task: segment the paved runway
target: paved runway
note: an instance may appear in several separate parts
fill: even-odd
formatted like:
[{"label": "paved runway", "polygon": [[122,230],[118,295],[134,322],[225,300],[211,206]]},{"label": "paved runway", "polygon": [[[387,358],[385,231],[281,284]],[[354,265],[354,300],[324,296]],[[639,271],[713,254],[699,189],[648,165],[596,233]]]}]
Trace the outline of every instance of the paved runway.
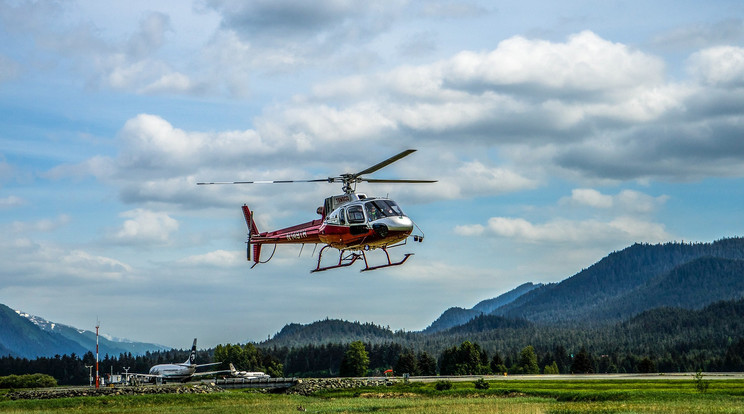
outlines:
[{"label": "paved runway", "polygon": [[[451,376],[411,377],[408,379],[413,382],[433,382],[441,380],[460,381],[472,381],[482,378],[489,380],[564,380],[568,381],[597,380],[692,380],[696,373],[663,373],[641,374],[630,373],[632,374],[570,374],[548,375],[489,375]],[[736,372],[722,373],[716,372],[708,373],[704,372],[703,375],[705,380],[740,380],[744,379],[744,372]]]}]

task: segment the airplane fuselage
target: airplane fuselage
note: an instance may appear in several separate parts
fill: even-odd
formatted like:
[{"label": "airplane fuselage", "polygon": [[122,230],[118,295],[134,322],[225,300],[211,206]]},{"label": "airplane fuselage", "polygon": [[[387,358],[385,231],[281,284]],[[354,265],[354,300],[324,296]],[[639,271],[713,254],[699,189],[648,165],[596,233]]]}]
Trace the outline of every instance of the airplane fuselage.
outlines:
[{"label": "airplane fuselage", "polygon": [[184,381],[190,379],[194,374],[196,370],[196,365],[191,366],[183,364],[160,364],[152,367],[149,372],[150,375],[156,375],[160,376],[167,381]]}]

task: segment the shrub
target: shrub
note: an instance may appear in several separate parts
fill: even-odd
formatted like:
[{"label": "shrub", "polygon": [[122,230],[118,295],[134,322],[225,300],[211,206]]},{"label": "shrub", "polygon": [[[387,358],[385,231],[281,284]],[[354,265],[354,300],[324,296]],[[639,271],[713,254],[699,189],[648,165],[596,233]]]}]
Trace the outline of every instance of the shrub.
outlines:
[{"label": "shrub", "polygon": [[484,390],[489,389],[490,385],[488,382],[486,382],[484,378],[480,378],[474,382],[474,385],[476,389],[482,389]]},{"label": "shrub", "polygon": [[694,378],[695,387],[699,393],[706,393],[708,389],[710,384],[708,380],[704,380],[703,377],[704,378],[702,370],[698,370]]},{"label": "shrub", "polygon": [[552,361],[554,362],[550,365],[545,365],[543,372],[547,375],[552,375],[559,374],[559,370],[556,361]]},{"label": "shrub", "polygon": [[0,377],[0,388],[28,388],[51,387],[57,386],[57,380],[50,376],[43,374],[27,374],[23,375],[12,375]]},{"label": "shrub", "polygon": [[435,383],[435,389],[439,391],[450,390],[453,386],[452,382],[447,380],[440,380]]}]

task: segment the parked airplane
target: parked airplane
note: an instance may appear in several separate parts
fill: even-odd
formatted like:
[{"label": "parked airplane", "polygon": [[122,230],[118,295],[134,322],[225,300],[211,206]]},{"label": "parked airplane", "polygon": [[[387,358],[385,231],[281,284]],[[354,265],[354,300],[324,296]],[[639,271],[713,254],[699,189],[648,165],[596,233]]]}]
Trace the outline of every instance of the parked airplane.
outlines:
[{"label": "parked airplane", "polygon": [[271,377],[263,372],[258,372],[240,371],[236,370],[236,369],[232,363],[229,364],[230,370],[230,375],[233,377],[250,379],[255,378],[269,378]]},{"label": "parked airplane", "polygon": [[148,374],[130,374],[136,379],[143,379],[147,381],[153,381],[159,383],[167,381],[176,381],[185,382],[193,378],[227,373],[231,370],[224,370],[204,372],[195,372],[198,367],[217,365],[221,362],[204,364],[195,364],[197,339],[195,337],[189,358],[184,363],[160,364],[154,366],[150,369]]}]

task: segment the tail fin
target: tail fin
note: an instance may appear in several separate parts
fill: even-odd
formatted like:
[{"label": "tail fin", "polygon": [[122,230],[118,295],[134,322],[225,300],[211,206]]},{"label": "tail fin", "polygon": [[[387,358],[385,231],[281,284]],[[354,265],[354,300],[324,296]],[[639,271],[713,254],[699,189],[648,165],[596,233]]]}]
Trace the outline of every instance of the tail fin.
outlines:
[{"label": "tail fin", "polygon": [[253,257],[254,265],[259,263],[260,258],[261,244],[256,244],[251,247],[251,240],[253,235],[259,233],[256,225],[253,219],[253,214],[247,205],[243,204],[242,208],[244,216],[248,229],[247,252],[247,260],[251,262],[251,248],[253,248]]},{"label": "tail fin", "polygon": [[233,363],[229,363],[230,374],[231,373],[233,375],[237,375],[238,372],[234,366]]},{"label": "tail fin", "polygon": [[198,338],[194,338],[194,339],[191,351],[189,358],[184,364],[191,364],[191,365],[195,364],[196,353],[197,339]]}]

